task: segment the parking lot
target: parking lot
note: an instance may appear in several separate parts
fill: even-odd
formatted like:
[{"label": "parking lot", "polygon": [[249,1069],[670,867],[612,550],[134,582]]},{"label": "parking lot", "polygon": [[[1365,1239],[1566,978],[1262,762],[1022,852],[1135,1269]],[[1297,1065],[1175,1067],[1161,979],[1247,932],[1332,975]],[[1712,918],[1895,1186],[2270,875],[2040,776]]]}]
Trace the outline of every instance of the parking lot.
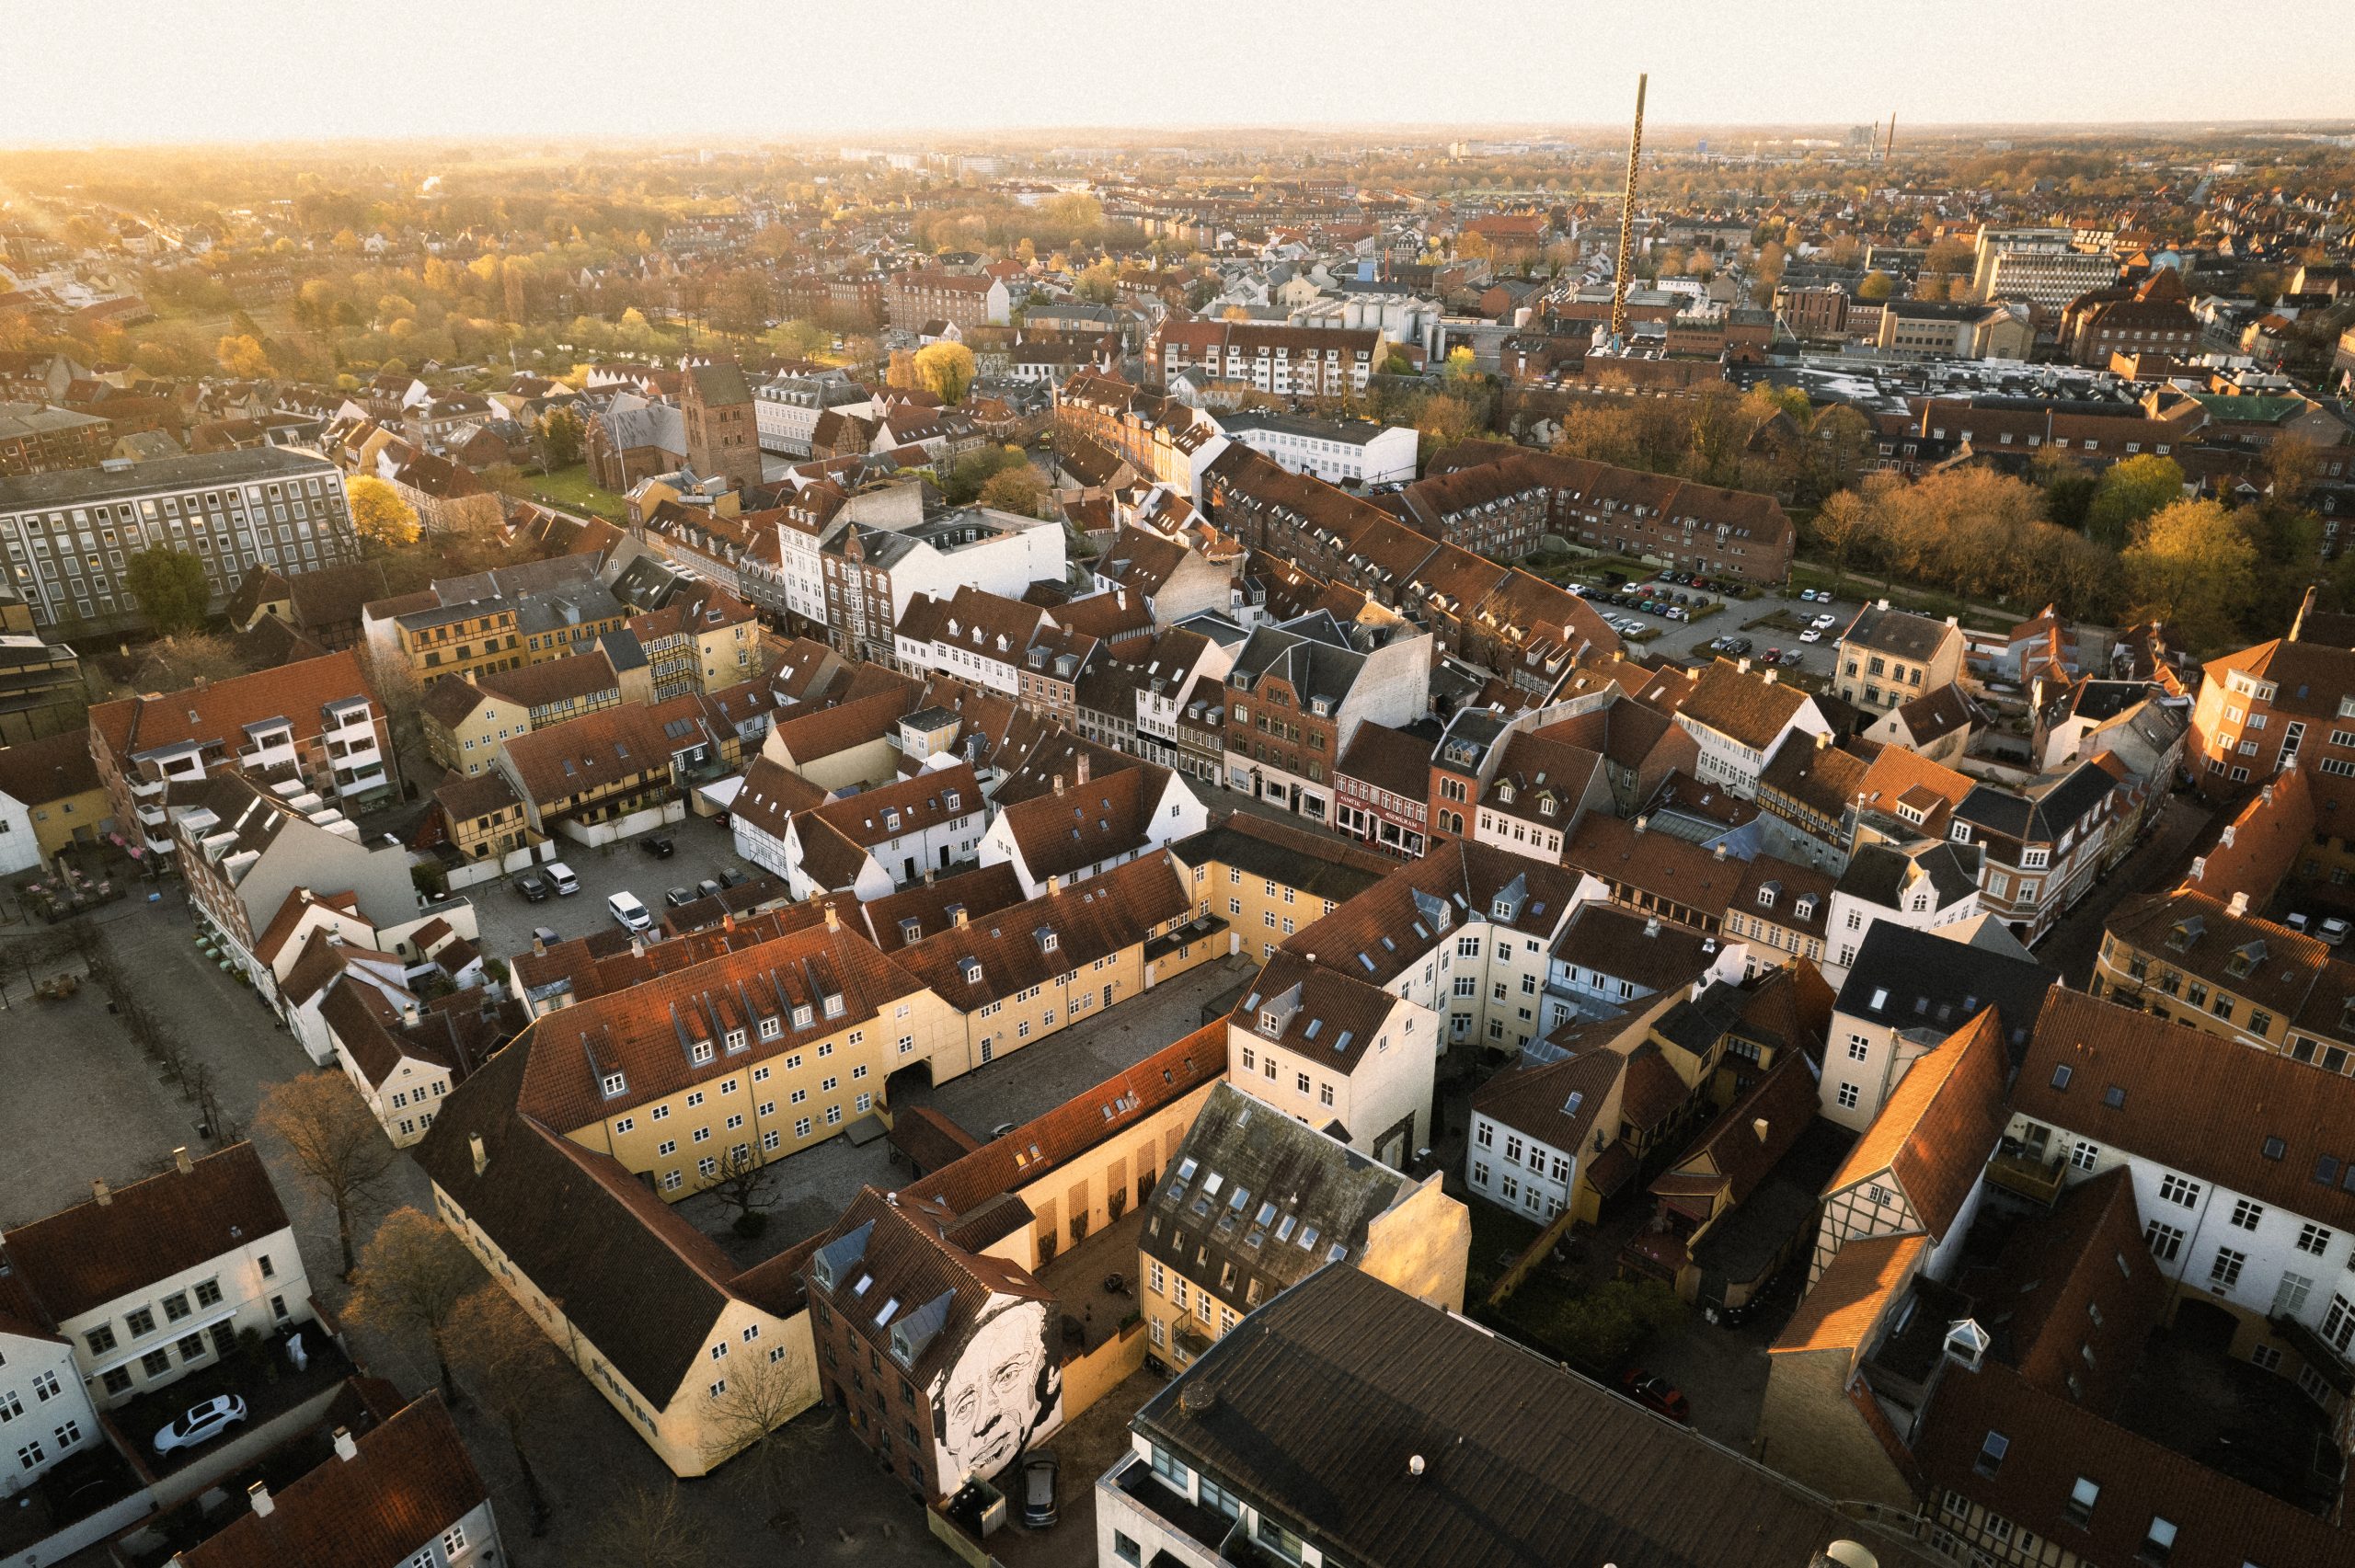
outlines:
[{"label": "parking lot", "polygon": [[[1616,625],[1630,625],[1653,635],[1631,645],[1644,653],[1690,662],[1703,662],[1718,656],[1709,645],[1719,637],[1747,638],[1752,645],[1747,656],[1760,665],[1769,651],[1798,654],[1797,661],[1780,663],[1780,668],[1827,681],[1832,673],[1832,649],[1841,633],[1862,607],[1862,600],[1802,600],[1797,592],[1768,591],[1754,599],[1718,598],[1654,578],[1634,580],[1619,589],[1596,589],[1587,594],[1596,611]],[[1700,618],[1682,621],[1608,601],[1606,592],[1632,600],[1657,599],[1660,592],[1680,592],[1718,606]],[[1802,628],[1824,614],[1832,618],[1815,644],[1802,641]],[[1779,613],[1792,618],[1790,624],[1760,624]]]},{"label": "parking lot", "polygon": [[[573,872],[580,884],[579,893],[531,902],[516,890],[517,876],[462,889],[476,907],[480,945],[487,955],[506,958],[530,948],[534,927],[546,926],[564,939],[586,935],[615,923],[605,903],[608,896],[626,888],[646,905],[658,926],[665,909],[664,892],[673,887],[692,891],[702,879],[718,879],[724,870],[762,876],[761,870],[736,858],[731,833],[716,819],[690,816],[680,822],[603,848],[560,845],[557,859]],[[675,848],[672,856],[658,860],[640,847],[650,836],[669,839]]]}]

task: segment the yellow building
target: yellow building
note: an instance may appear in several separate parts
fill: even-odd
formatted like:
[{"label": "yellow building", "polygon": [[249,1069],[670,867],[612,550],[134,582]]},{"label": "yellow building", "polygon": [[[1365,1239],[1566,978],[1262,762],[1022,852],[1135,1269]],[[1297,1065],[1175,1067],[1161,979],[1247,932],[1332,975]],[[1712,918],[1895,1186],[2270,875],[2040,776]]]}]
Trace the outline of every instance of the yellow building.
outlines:
[{"label": "yellow building", "polygon": [[1353,1151],[1348,1146],[1224,1083],[1213,1089],[1157,1187],[1146,1202],[1138,1267],[1150,1358],[1173,1370],[1186,1367],[1257,1306],[1330,1262],[1344,1262],[1436,1306],[1461,1310],[1471,1238],[1469,1211],[1444,1193],[1439,1173],[1417,1181]]},{"label": "yellow building", "polygon": [[1171,853],[1185,865],[1196,915],[1224,919],[1230,931],[1224,950],[1265,960],[1288,938],[1399,868],[1396,859],[1239,812],[1222,824],[1170,845]]},{"label": "yellow building", "polygon": [[473,777],[489,770],[500,745],[511,738],[621,704],[628,694],[626,681],[604,651],[594,649],[478,675],[472,680],[445,675],[427,686],[418,712],[430,756],[451,771]]},{"label": "yellow building", "polygon": [[1051,877],[1047,894],[976,918],[959,910],[950,928],[896,950],[891,957],[944,999],[962,1025],[934,1050],[927,1064],[936,1085],[1031,1044],[1226,953],[1214,923],[1194,918],[1177,864],[1166,851],[1065,887]]},{"label": "yellow building", "polygon": [[[47,864],[69,843],[96,844],[99,825],[111,812],[108,793],[98,773],[86,726],[40,738],[21,740],[0,749],[0,832],[14,833],[29,825],[35,858]],[[0,839],[0,865],[21,869],[30,863],[20,850]]]}]

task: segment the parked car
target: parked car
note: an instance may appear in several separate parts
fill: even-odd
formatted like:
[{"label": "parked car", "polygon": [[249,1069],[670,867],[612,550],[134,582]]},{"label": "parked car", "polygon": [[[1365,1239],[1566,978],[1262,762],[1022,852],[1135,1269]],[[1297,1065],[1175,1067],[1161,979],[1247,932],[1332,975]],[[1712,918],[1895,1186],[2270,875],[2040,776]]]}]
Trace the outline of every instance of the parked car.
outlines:
[{"label": "parked car", "polygon": [[2317,929],[2319,939],[2330,946],[2338,946],[2344,943],[2350,931],[2349,921],[2344,918],[2333,916],[2323,920]]},{"label": "parked car", "polygon": [[246,1421],[247,1413],[246,1403],[240,1396],[225,1393],[191,1407],[157,1433],[153,1439],[153,1450],[159,1455],[201,1445],[222,1434],[230,1426]]},{"label": "parked car", "polygon": [[543,877],[534,873],[525,873],[516,878],[514,884],[515,891],[528,901],[537,903],[550,898],[550,888]]},{"label": "parked car", "polygon": [[545,876],[558,896],[569,896],[580,892],[580,885],[577,876],[564,862],[551,862],[545,868]]},{"label": "parked car", "polygon": [[1769,647],[1763,656],[1763,661],[1770,665],[1778,664],[1781,658],[1782,650],[1778,647]]},{"label": "parked car", "polygon": [[1023,1523],[1027,1528],[1041,1529],[1052,1527],[1060,1518],[1057,1498],[1060,1465],[1058,1457],[1050,1450],[1029,1454],[1024,1460],[1022,1468],[1023,1494]]},{"label": "parked car", "polygon": [[1810,627],[1800,634],[1799,640],[1804,643],[1813,644],[1821,641],[1823,634],[1820,628]]},{"label": "parked car", "polygon": [[741,869],[731,867],[719,873],[718,882],[722,887],[730,889],[745,885],[752,879],[750,874]]},{"label": "parked car", "polygon": [[625,890],[608,897],[608,907],[613,918],[627,931],[640,932],[649,929],[652,923],[650,913],[644,905],[634,894]]},{"label": "parked car", "polygon": [[557,932],[551,928],[541,926],[535,926],[533,931],[533,939],[543,947],[552,947],[562,940]]},{"label": "parked car", "polygon": [[657,859],[668,858],[673,854],[675,846],[671,838],[656,835],[651,835],[638,841],[640,852]]},{"label": "parked car", "polygon": [[1803,656],[1798,649],[1794,648],[1782,651],[1778,662],[1785,667],[1797,667],[1803,663]]},{"label": "parked car", "polygon": [[695,895],[685,887],[672,887],[664,892],[663,898],[667,907],[680,908],[695,900]]},{"label": "parked car", "polygon": [[1822,613],[1811,618],[1810,626],[1820,630],[1828,630],[1836,624],[1836,617],[1829,613]]},{"label": "parked car", "polygon": [[723,889],[723,884],[717,879],[706,878],[699,881],[696,887],[696,893],[699,898],[710,898],[718,895]]},{"label": "parked car", "polygon": [[1619,1390],[1625,1396],[1646,1408],[1683,1424],[1691,1425],[1689,1402],[1683,1393],[1664,1379],[1640,1368],[1628,1369],[1619,1380]]}]

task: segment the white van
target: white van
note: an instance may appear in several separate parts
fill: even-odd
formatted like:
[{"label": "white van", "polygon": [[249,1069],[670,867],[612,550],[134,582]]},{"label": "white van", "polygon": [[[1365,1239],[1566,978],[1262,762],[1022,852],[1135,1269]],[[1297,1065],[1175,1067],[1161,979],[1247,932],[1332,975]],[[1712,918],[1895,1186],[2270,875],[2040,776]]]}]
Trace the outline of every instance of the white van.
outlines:
[{"label": "white van", "polygon": [[634,933],[650,929],[651,916],[647,908],[634,894],[625,890],[610,896],[607,901],[610,913],[625,929]]},{"label": "white van", "polygon": [[543,874],[559,896],[576,895],[581,888],[577,876],[564,862],[553,862],[545,866]]}]

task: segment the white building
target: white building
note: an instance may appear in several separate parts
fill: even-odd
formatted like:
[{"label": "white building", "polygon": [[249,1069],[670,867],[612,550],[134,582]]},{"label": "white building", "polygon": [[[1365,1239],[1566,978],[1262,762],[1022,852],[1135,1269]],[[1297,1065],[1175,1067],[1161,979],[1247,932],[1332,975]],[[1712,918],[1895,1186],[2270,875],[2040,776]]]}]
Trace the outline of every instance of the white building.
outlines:
[{"label": "white building", "polygon": [[1835,728],[1807,692],[1778,681],[1776,671],[1753,672],[1747,658],[1733,662],[1720,660],[1697,675],[1692,691],[1676,711],[1677,723],[1693,737],[1700,752],[1694,770],[1703,782],[1718,782],[1741,798],[1754,799],[1766,763],[1790,734],[1831,735]]},{"label": "white building", "polygon": [[1219,426],[1229,439],[1253,448],[1291,472],[1309,474],[1332,484],[1411,483],[1417,476],[1419,432],[1408,426],[1384,426],[1363,420],[1322,419],[1280,413],[1240,412],[1218,416]]},{"label": "white building", "polygon": [[[2290,1377],[2345,1424],[2349,1408],[2335,1392],[2355,1363],[2355,1198],[2347,1183],[2355,1148],[2355,1081],[2064,989],[2050,992],[2014,1088],[2006,1147],[2019,1150],[2025,1174],[2072,1185],[2120,1165],[2128,1167],[2152,1257],[2185,1299],[2178,1312],[2190,1314],[2194,1300],[2223,1310],[2234,1320],[2230,1354]],[[2317,1368],[2309,1358],[2326,1354],[2338,1365]],[[2283,1334],[2280,1325],[2292,1322],[2308,1333]]]},{"label": "white building", "polygon": [[812,435],[821,414],[832,407],[871,401],[871,395],[838,370],[813,376],[779,376],[753,384],[757,443],[762,452],[805,459],[812,453]]},{"label": "white building", "polygon": [[[4,1251],[13,1274],[69,1343],[89,1402],[108,1410],[229,1357],[242,1331],[268,1337],[312,1321],[311,1290],[290,1224],[253,1144],[239,1143],[197,1161],[178,1150],[176,1168],[116,1191],[96,1179],[91,1200],[8,1231]],[[35,1409],[58,1398],[59,1391],[37,1381]],[[18,1454],[18,1473],[38,1467]],[[13,1365],[0,1369],[0,1387],[15,1373]],[[13,1436],[14,1416],[0,1436]]]}]

